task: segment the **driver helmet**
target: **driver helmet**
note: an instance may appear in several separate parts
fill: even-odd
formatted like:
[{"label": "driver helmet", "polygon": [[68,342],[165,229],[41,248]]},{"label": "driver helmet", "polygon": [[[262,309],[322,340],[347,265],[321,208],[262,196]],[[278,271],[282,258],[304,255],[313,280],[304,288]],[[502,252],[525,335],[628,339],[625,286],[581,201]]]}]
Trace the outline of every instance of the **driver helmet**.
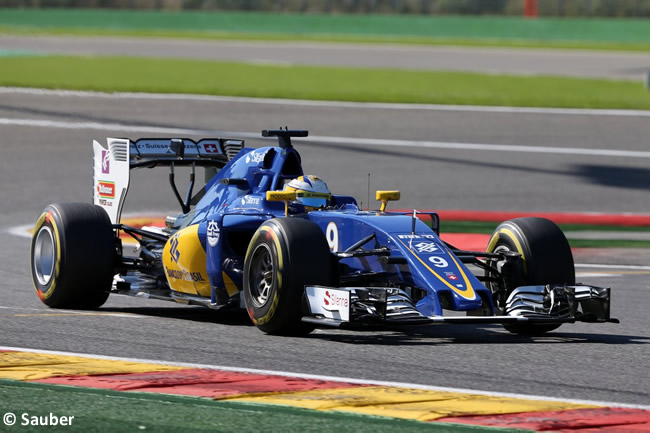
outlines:
[{"label": "driver helmet", "polygon": [[284,186],[284,191],[296,191],[296,201],[302,204],[308,209],[310,208],[314,209],[323,207],[327,207],[332,195],[325,182],[319,177],[311,175],[304,175],[291,180],[291,181]]}]

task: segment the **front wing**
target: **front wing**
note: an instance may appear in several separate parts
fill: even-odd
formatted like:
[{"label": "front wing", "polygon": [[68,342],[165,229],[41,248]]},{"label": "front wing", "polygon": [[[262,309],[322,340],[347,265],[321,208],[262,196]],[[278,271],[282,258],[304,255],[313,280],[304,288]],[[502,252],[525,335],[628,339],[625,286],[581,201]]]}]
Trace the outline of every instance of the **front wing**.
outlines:
[{"label": "front wing", "polygon": [[422,325],[440,323],[474,324],[481,323],[518,323],[541,324],[585,322],[619,322],[610,317],[610,289],[584,285],[539,285],[518,287],[510,295],[506,303],[505,315],[495,316],[425,316],[420,313],[407,292],[397,288],[369,287],[348,287],[336,288],[317,286],[306,286],[306,297],[309,307],[309,314],[303,317],[302,321],[325,326],[349,328],[373,326],[389,326]]}]

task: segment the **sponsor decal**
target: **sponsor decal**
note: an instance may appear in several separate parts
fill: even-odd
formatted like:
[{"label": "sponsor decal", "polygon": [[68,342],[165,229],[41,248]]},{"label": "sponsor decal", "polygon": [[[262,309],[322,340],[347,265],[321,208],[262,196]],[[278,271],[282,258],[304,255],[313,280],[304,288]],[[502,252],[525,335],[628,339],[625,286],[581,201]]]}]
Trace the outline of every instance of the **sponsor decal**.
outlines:
[{"label": "sponsor decal", "polygon": [[442,253],[441,249],[433,242],[427,241],[423,241],[413,244],[418,253],[423,254],[429,254]]},{"label": "sponsor decal", "polygon": [[99,181],[97,184],[97,191],[100,198],[109,199],[115,199],[115,182]]},{"label": "sponsor decal", "polygon": [[254,197],[246,196],[241,199],[241,205],[258,205],[261,203],[261,199],[258,197]]},{"label": "sponsor decal", "polygon": [[459,280],[458,279],[458,277],[455,273],[451,272],[445,272],[446,277],[450,280],[455,281]]},{"label": "sponsor decal", "polygon": [[112,201],[109,201],[105,199],[100,199],[99,202],[100,205],[103,206],[112,207],[113,204]]},{"label": "sponsor decal", "polygon": [[215,247],[219,241],[220,233],[218,225],[216,221],[208,221],[207,228],[207,240],[210,247]]},{"label": "sponsor decal", "polygon": [[178,249],[179,242],[178,238],[178,234],[175,234],[170,240],[170,254],[173,261],[177,263],[180,257],[180,252]]},{"label": "sponsor decal", "polygon": [[433,234],[398,234],[399,239],[435,239],[435,235]]},{"label": "sponsor decal", "polygon": [[206,281],[201,272],[189,272],[185,270],[180,270],[168,269],[166,270],[168,278],[174,279],[195,282],[204,282]]},{"label": "sponsor decal", "polygon": [[170,147],[168,143],[162,144],[164,143],[150,143],[152,142],[141,143],[137,142],[135,147],[139,150],[140,149],[158,149],[169,150]]},{"label": "sponsor decal", "polygon": [[204,149],[206,153],[219,153],[219,149],[217,145],[214,143],[206,143],[208,144],[204,144]]},{"label": "sponsor decal", "polygon": [[258,163],[263,162],[266,152],[259,152],[253,151],[247,155],[245,159],[246,163],[251,163],[249,162]]},{"label": "sponsor decal", "polygon": [[346,290],[335,289],[331,288],[314,286],[307,286],[305,289],[311,313],[338,320],[346,321],[350,321],[350,292]]},{"label": "sponsor decal", "polygon": [[103,150],[102,153],[102,173],[105,174],[109,174],[110,172],[110,152]]},{"label": "sponsor decal", "polygon": [[341,308],[349,308],[349,296],[341,296],[334,291],[326,290],[322,299],[322,304],[323,308],[329,311],[337,311]]}]

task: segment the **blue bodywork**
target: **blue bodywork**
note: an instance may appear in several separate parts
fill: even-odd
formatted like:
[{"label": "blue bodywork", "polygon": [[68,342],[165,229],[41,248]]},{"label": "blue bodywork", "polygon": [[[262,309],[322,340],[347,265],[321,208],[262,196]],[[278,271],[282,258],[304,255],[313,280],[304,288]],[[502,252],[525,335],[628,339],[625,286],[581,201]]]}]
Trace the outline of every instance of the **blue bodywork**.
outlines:
[{"label": "blue bodywork", "polygon": [[[366,248],[387,247],[390,251],[390,260],[381,261],[378,256],[340,258],[340,287],[358,285],[381,287],[396,287],[409,290],[419,312],[427,317],[443,315],[443,309],[467,311],[487,308],[493,315],[494,307],[490,292],[451,251],[432,228],[410,214],[360,210],[355,199],[349,196],[333,195],[329,209],[306,212],[302,205],[293,202],[289,206],[289,217],[310,219],[322,229],[332,252],[342,252],[362,239],[372,236]],[[206,265],[212,291],[212,303],[226,296],[224,274],[241,290],[243,277],[243,264],[248,244],[256,229],[267,219],[285,217],[285,203],[266,201],[266,191],[281,190],[287,181],[303,174],[300,155],[294,148],[269,146],[260,148],[244,148],[223,167],[205,186],[205,194],[192,211],[183,217],[180,227],[198,224],[200,244],[206,249],[207,261]],[[208,242],[208,231],[219,242]]]}]

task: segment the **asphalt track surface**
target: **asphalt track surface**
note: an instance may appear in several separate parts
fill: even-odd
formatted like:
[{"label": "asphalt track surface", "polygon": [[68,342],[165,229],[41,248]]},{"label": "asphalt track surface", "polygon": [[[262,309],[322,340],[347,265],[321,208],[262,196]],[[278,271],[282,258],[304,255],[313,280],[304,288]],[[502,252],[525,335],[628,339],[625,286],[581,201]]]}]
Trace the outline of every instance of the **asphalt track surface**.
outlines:
[{"label": "asphalt track surface", "polygon": [[[334,192],[351,194],[367,203],[367,173],[371,173],[371,189],[401,189],[404,198],[399,207],[558,211],[650,212],[648,157],[598,155],[602,149],[647,152],[650,123],[645,116],[580,115],[537,113],[392,109],[369,106],[303,105],[193,98],[155,99],[143,96],[23,92],[4,88],[0,93],[0,282],[0,345],[283,371],[513,393],[649,405],[650,326],[647,309],[650,304],[650,271],[646,268],[577,268],[582,282],[614,287],[612,314],[622,320],[622,324],[567,325],[543,337],[528,338],[513,336],[497,325],[423,327],[409,333],[379,332],[361,333],[324,329],[304,338],[283,338],[264,335],[251,325],[247,317],[239,313],[220,313],[157,301],[113,296],[97,314],[50,310],[40,303],[32,288],[29,270],[29,240],[6,233],[9,227],[32,223],[46,204],[58,201],[91,201],[91,140],[114,136],[186,136],[196,138],[226,130],[252,134],[269,127],[309,128],[314,136],[335,138],[297,142],[307,172],[325,177]],[[135,171],[126,211],[142,212],[176,209],[164,169]],[[582,149],[587,153],[556,154],[551,152],[423,148],[415,145],[426,140],[453,142]],[[623,258],[603,254],[584,258],[600,264],[649,265],[647,255],[628,252]],[[413,146],[369,145],[358,138],[403,140]],[[257,139],[246,141],[254,147],[268,142]]]},{"label": "asphalt track surface", "polygon": [[635,53],[596,51],[456,47],[434,47],[397,45],[282,42],[207,41],[108,37],[77,38],[71,37],[0,35],[0,51],[20,51],[49,54],[92,55],[117,55],[178,58],[194,58],[267,64],[302,65],[323,65],[332,66],[426,70],[467,71],[481,73],[499,73],[529,75],[549,75],[643,81],[650,70],[650,56],[646,53]]}]

